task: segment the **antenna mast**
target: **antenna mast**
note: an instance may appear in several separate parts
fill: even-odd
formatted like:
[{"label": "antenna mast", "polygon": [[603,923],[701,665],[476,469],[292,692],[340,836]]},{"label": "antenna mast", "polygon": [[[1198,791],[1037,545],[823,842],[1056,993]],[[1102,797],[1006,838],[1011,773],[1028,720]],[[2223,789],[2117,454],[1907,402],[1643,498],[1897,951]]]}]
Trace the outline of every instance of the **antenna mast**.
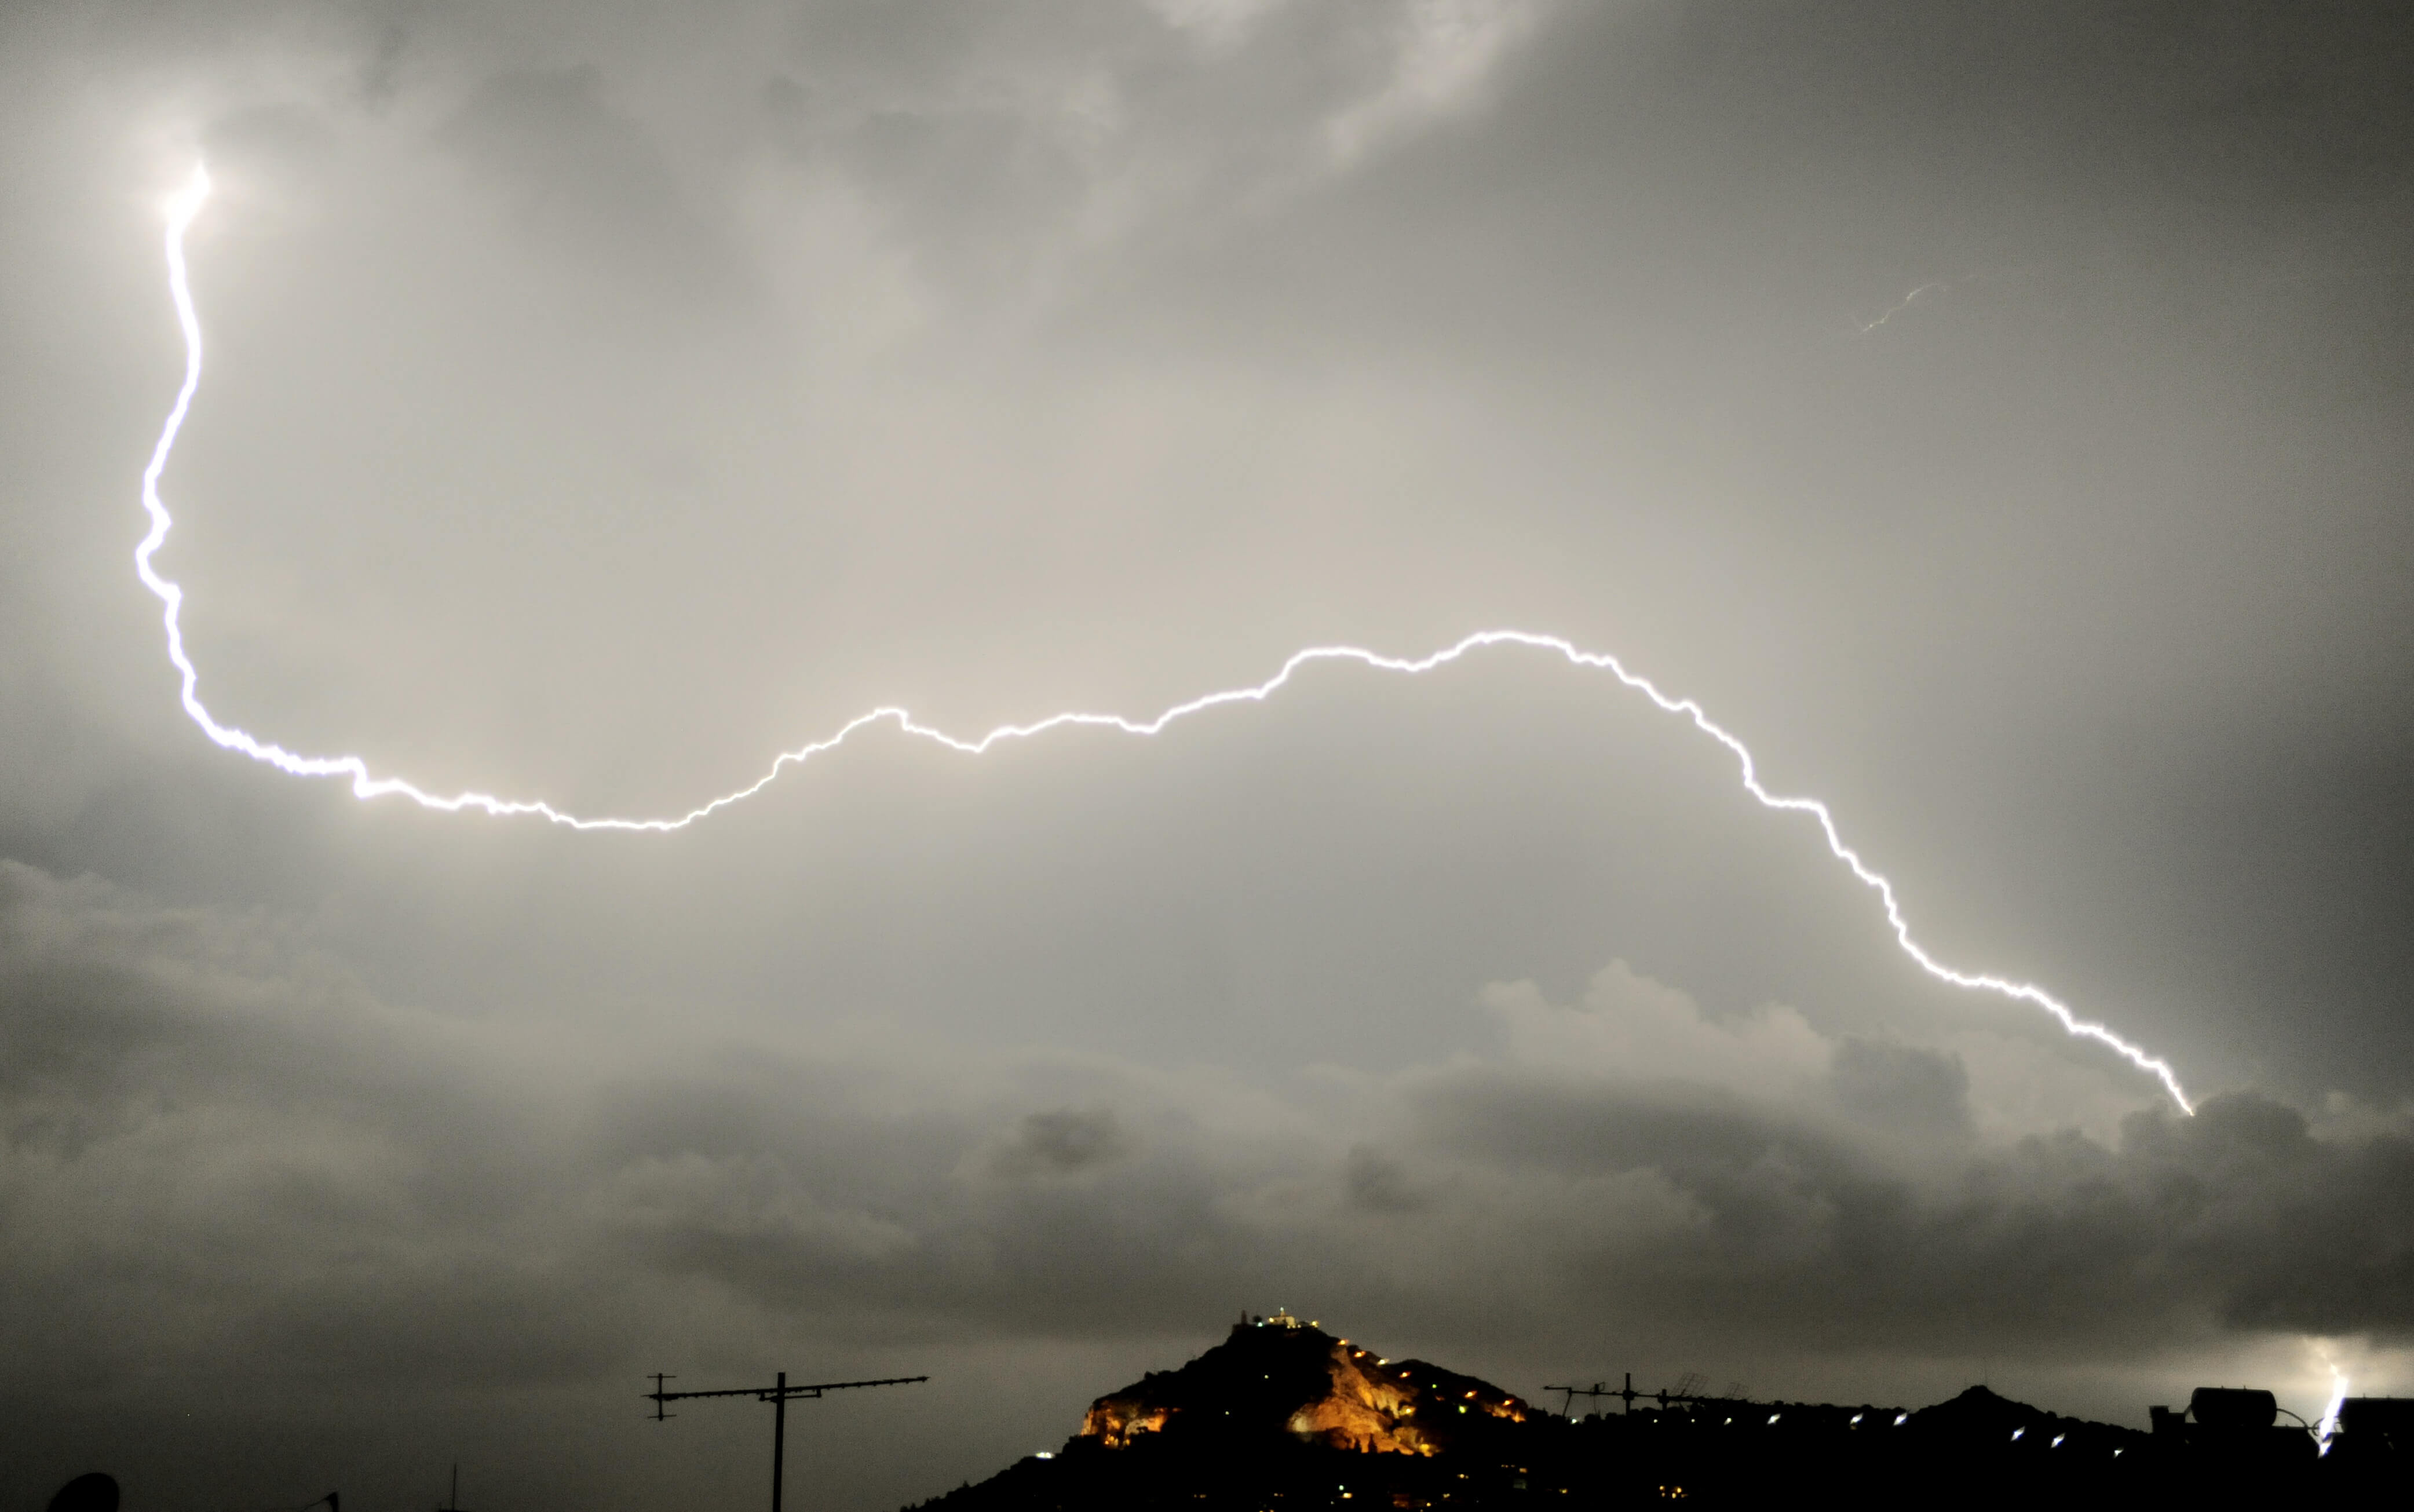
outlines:
[{"label": "antenna mast", "polygon": [[[1570,1385],[1544,1385],[1543,1391],[1557,1391],[1563,1394],[1562,1416],[1572,1418],[1572,1404],[1573,1396],[1582,1395],[1597,1400],[1602,1398],[1620,1396],[1620,1392],[1606,1386],[1604,1383],[1597,1382],[1588,1386]],[[1631,1389],[1631,1376],[1628,1385]]]},{"label": "antenna mast", "polygon": [[675,1376],[654,1373],[655,1390],[644,1397],[655,1404],[657,1422],[665,1419],[664,1405],[673,1400],[716,1398],[750,1397],[775,1406],[771,1500],[771,1512],[781,1512],[783,1476],[785,1405],[791,1399],[817,1400],[828,1391],[924,1383],[931,1378],[924,1376],[850,1381],[790,1385],[786,1371],[780,1371],[775,1385],[768,1386],[675,1392],[664,1390],[664,1383]]}]

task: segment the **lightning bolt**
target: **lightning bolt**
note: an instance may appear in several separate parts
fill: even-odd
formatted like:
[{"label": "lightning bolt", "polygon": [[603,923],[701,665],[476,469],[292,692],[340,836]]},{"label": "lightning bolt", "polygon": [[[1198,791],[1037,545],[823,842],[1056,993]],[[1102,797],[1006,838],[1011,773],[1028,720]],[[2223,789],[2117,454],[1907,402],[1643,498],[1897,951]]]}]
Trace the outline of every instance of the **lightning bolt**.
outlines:
[{"label": "lightning bolt", "polygon": [[1673,696],[1609,653],[1587,651],[1561,637],[1512,629],[1482,630],[1420,658],[1400,658],[1349,645],[1316,646],[1298,651],[1259,683],[1208,693],[1141,720],[1112,713],[1065,711],[1030,723],[1002,725],[970,740],[921,723],[902,707],[884,706],[858,715],[825,738],[780,754],[755,782],[672,817],[579,816],[540,800],[511,800],[478,791],[435,794],[399,777],[376,775],[361,756],[305,756],[216,720],[198,696],[199,673],[185,649],[180,623],[184,590],[156,572],[153,560],[173,525],[159,495],[159,483],[200,383],[203,348],[183,247],[186,232],[211,191],[206,170],[199,169],[168,203],[165,245],[171,292],[186,348],[186,374],[142,479],[142,501],[151,524],[133,557],[141,581],[161,601],[169,657],[181,678],[181,704],[196,725],[217,745],[297,777],[347,778],[357,800],[399,796],[429,809],[451,813],[476,811],[497,817],[535,816],[572,830],[665,832],[680,831],[760,792],[785,771],[836,748],[868,726],[883,724],[965,755],[979,756],[1001,744],[1070,727],[1105,728],[1134,736],[1155,736],[1178,721],[1228,705],[1262,703],[1289,684],[1302,668],[1323,662],[1354,663],[1373,670],[1417,676],[1449,665],[1481,650],[1516,648],[1554,653],[1579,668],[1604,671],[1668,714],[1680,716],[1735,757],[1744,790],[1767,809],[1810,816],[1834,857],[1879,898],[1899,948],[1919,967],[1941,982],[2028,1003],[2053,1016],[2071,1036],[2099,1042],[2155,1078],[2183,1113],[2195,1112],[2171,1064],[2088,1019],[2037,984],[1959,969],[1938,960],[1914,938],[1892,883],[1846,844],[1826,804],[1814,797],[1777,795],[1763,784],[1751,751],[1739,738],[1710,719],[1696,700]]},{"label": "lightning bolt", "polygon": [[1896,304],[1872,320],[1858,326],[1858,336],[1867,337],[1896,316],[1909,308],[1916,300],[1929,293],[1948,288],[1952,280],[1933,280],[1915,288]]},{"label": "lightning bolt", "polygon": [[2338,1419],[2350,1386],[2349,1379],[2326,1351],[2317,1348],[2317,1354],[2331,1377],[2332,1392],[2321,1417],[2315,1429],[2319,1457],[2325,1457],[2331,1451],[2338,1425]]}]

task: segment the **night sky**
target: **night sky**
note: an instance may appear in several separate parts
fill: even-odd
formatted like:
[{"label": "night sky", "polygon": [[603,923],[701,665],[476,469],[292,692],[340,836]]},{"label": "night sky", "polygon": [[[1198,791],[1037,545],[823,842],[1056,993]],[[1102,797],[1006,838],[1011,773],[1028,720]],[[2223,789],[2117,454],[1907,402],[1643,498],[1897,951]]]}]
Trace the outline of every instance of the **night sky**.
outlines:
[{"label": "night sky", "polygon": [[[2401,5],[2013,0],[820,0],[798,4],[163,3],[0,8],[0,1505],[34,1506],[75,1472],[114,1472],[130,1510],[290,1506],[334,1488],[359,1512],[433,1505],[452,1462],[485,1511],[753,1505],[767,1466],[767,1412],[723,1402],[642,1423],[648,1371],[693,1386],[929,1373],[791,1414],[791,1505],[872,1511],[936,1493],[1065,1438],[1090,1400],[1276,1307],[1531,1395],[1569,1378],[1922,1405],[1975,1382],[2049,1409],[2133,1424],[2198,1384],[2263,1385],[2312,1417],[2342,1370],[2362,1395],[2414,1384],[2414,23]],[[1612,652],[1749,741],[1771,788],[1821,796],[1943,960],[2038,982],[2174,1065],[2199,1111],[2035,1010],[1928,979],[1810,821],[1754,805],[1724,752],[1602,674],[1505,649],[1414,679],[1331,665],[1148,740],[1065,730],[968,758],[879,727],[675,835],[594,834],[354,797],[217,751],[179,709],[156,603],[134,576],[142,471],[182,372],[160,206],[203,159],[217,187],[187,240],[209,366],[164,487],[201,695],[231,725],[418,781],[631,816],[683,813],[879,704],[966,734],[1072,708],[1148,715],[1334,640],[1411,656],[1505,625]]]}]

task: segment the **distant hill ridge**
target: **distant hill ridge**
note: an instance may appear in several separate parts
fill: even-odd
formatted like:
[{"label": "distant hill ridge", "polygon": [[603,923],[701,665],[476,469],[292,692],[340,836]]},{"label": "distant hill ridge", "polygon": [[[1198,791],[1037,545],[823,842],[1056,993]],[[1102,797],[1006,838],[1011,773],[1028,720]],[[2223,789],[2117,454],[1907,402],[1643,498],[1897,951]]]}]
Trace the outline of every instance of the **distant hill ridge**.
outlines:
[{"label": "distant hill ridge", "polygon": [[1494,1384],[1418,1359],[1393,1360],[1286,1313],[1244,1318],[1200,1356],[1095,1399],[1062,1451],[1026,1458],[989,1479],[923,1504],[928,1512],[1357,1512],[1371,1505],[1419,1512],[1630,1506],[1680,1499],[1707,1506],[1766,1507],[1825,1493],[1866,1506],[2075,1508],[2370,1499],[2403,1505],[2413,1461],[2385,1426],[2362,1434],[2347,1452],[2317,1460],[2310,1433],[2272,1425],[2268,1393],[2198,1391],[2198,1399],[2258,1398],[2261,1415],[2249,1421],[2155,1408],[2153,1433],[2051,1414],[1976,1386],[1923,1410],[1637,1394],[1624,1410],[1572,1420],[1536,1408]]}]

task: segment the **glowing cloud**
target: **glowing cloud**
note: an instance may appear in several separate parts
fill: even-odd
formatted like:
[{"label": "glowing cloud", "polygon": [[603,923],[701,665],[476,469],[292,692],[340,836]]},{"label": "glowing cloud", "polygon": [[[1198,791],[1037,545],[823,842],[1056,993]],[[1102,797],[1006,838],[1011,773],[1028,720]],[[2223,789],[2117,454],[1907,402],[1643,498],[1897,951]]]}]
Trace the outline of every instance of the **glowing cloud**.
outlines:
[{"label": "glowing cloud", "polygon": [[2171,1066],[2097,1023],[2084,1019],[2038,984],[1951,967],[1930,955],[1913,936],[1891,883],[1846,845],[1827,806],[1816,798],[1773,794],[1762,783],[1750,749],[1691,699],[1672,696],[1608,653],[1586,651],[1558,636],[1511,629],[1482,630],[1422,657],[1401,658],[1349,645],[1317,646],[1296,651],[1262,682],[1204,694],[1143,720],[1104,712],[1063,711],[1025,724],[1005,724],[969,740],[918,722],[902,707],[884,706],[860,714],[823,739],[780,754],[755,782],[670,817],[577,816],[539,800],[509,800],[483,792],[431,793],[399,777],[375,775],[361,756],[305,756],[216,721],[198,696],[199,675],[184,646],[180,622],[183,589],[158,574],[152,561],[173,525],[158,486],[201,381],[203,343],[187,275],[184,237],[211,190],[206,169],[198,166],[189,183],[168,201],[165,246],[171,292],[187,350],[185,377],[142,478],[142,501],[151,525],[133,555],[140,579],[161,601],[169,658],[181,677],[181,705],[214,743],[298,777],[348,777],[356,799],[400,796],[426,808],[451,813],[476,811],[497,817],[535,816],[577,831],[664,832],[681,830],[756,794],[793,766],[832,750],[867,726],[882,724],[969,756],[1065,727],[1104,727],[1135,736],[1155,736],[1180,719],[1228,705],[1263,702],[1288,684],[1302,667],[1325,661],[1354,663],[1373,670],[1414,675],[1432,671],[1480,651],[1510,647],[1556,654],[1577,667],[1605,672],[1666,713],[1680,716],[1735,757],[1743,788],[1766,808],[1807,816],[1817,824],[1832,854],[1878,896],[1900,951],[1932,978],[1960,989],[1989,993],[2034,1005],[2054,1017],[2071,1036],[2100,1042],[2157,1079],[2183,1112],[2195,1111]]}]

